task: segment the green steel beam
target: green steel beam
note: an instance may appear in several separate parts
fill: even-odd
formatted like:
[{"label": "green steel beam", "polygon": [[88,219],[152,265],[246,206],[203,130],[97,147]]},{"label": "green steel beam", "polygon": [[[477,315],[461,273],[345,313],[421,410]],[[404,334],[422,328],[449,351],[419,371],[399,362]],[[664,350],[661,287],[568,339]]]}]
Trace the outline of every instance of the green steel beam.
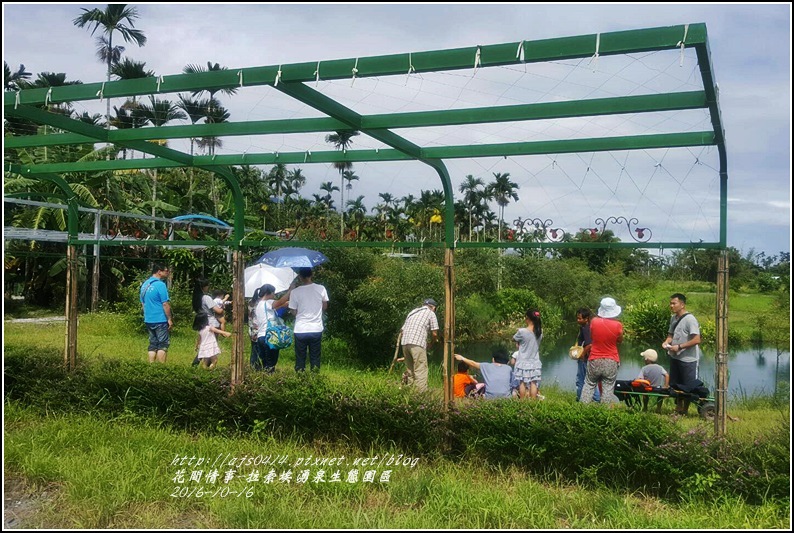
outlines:
[{"label": "green steel beam", "polygon": [[720,169],[720,238],[723,248],[727,247],[727,182],[728,178],[727,165],[727,152],[725,144],[725,137],[719,104],[719,93],[712,67],[711,55],[706,38],[704,42],[696,47],[696,52],[704,87],[706,98],[719,155]]},{"label": "green steel beam", "polygon": [[421,159],[421,148],[388,130],[369,131],[362,128],[363,117],[321,93],[303,84],[281,83],[277,89],[297,100],[323,112],[333,118],[347,124],[346,129],[360,130],[374,138],[416,159]]},{"label": "green steel beam", "polygon": [[[174,241],[157,239],[114,241],[115,240],[99,239],[75,239],[74,245],[99,245],[105,247],[130,246],[170,246],[175,247],[208,246],[234,247],[238,245],[243,248],[273,248],[296,247],[323,248],[345,248],[420,249],[443,248],[447,246],[445,242],[435,241],[416,242],[368,241],[341,241],[337,242],[315,241],[272,241],[244,240],[237,242],[231,239],[220,241]],[[724,248],[720,242],[646,242],[642,243],[620,242],[607,243],[589,242],[546,242],[542,243],[492,242],[464,242],[458,241],[455,246],[460,249],[471,248],[534,249],[654,249],[658,248],[669,249],[720,249]]]},{"label": "green steel beam", "polygon": [[440,159],[531,155],[554,154],[580,152],[613,151],[714,145],[714,133],[708,132],[681,133],[598,138],[493,144],[485,145],[468,145],[444,147],[423,148],[423,153],[426,157]]},{"label": "green steel beam", "polygon": [[724,247],[718,242],[644,242],[640,243],[624,242],[530,242],[523,243],[519,242],[457,242],[457,248],[499,248],[508,249],[512,248],[519,249],[652,249],[656,248],[679,249],[719,249]]},{"label": "green steel beam", "polygon": [[345,122],[349,127],[360,131],[417,160],[429,165],[436,170],[441,180],[445,196],[445,241],[448,247],[454,247],[454,193],[449,174],[443,162],[436,158],[429,158],[423,157],[423,150],[418,146],[386,129],[366,129],[362,127],[363,119],[360,115],[315,90],[300,83],[282,83],[277,88],[286,94],[338,120]]},{"label": "green steel beam", "polygon": [[[433,111],[373,115],[361,117],[361,128],[365,130],[376,129],[389,129],[554,119],[577,117],[695,109],[707,107],[706,93],[701,91],[679,93],[617,97],[574,101]],[[304,118],[294,119],[180,126],[164,126],[156,128],[140,128],[121,130],[109,130],[106,141],[115,143],[137,140],[279,134],[325,132],[349,128],[348,124],[333,118]],[[95,142],[95,138],[73,134],[55,134],[12,137],[7,137],[4,144],[9,148],[21,148]]]},{"label": "green steel beam", "polygon": [[[5,110],[7,114],[27,119],[42,124],[46,124],[61,129],[87,136],[99,142],[109,142],[108,130],[70,118],[61,114],[51,113],[41,109],[21,105],[14,109]],[[157,144],[144,141],[124,141],[116,143],[122,146],[153,155],[173,160],[189,166],[193,158],[189,155]]]},{"label": "green steel beam", "polygon": [[[594,138],[554,141],[453,146],[421,149],[421,161],[427,163],[441,159],[531,155],[620,150],[631,150],[714,145],[714,133],[702,132],[602,138]],[[412,161],[416,159],[396,149],[350,150],[345,153],[338,151],[247,154],[237,155],[193,156],[194,165],[207,169],[218,166],[245,165],[302,164],[319,163],[354,162]],[[137,159],[44,164],[25,167],[29,172],[84,172],[110,170],[181,167],[185,165],[162,158]]]},{"label": "green steel beam", "polygon": [[4,96],[4,106],[6,110],[20,104],[33,105],[177,92],[238,87],[312,82],[318,77],[323,80],[346,79],[376,76],[405,75],[410,69],[417,73],[465,69],[473,69],[478,55],[482,67],[564,60],[591,57],[597,52],[601,56],[673,49],[678,47],[686,32],[685,46],[689,47],[704,43],[706,38],[706,26],[702,23],[569,37],[478,46],[453,49],[269,66],[166,76],[48,88],[22,90],[17,93],[7,92]]}]

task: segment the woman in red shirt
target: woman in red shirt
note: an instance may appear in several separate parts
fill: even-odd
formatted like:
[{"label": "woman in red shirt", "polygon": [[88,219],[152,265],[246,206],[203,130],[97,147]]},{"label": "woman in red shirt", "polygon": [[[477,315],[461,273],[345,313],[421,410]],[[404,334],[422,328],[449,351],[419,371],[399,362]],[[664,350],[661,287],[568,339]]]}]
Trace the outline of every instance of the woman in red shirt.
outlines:
[{"label": "woman in red shirt", "polygon": [[614,394],[614,388],[620,361],[617,345],[623,341],[623,325],[617,319],[622,310],[613,298],[607,297],[601,300],[597,315],[590,323],[592,342],[587,367],[587,372],[581,398],[581,403],[588,403],[592,401],[595,388],[600,381],[602,388],[601,403],[617,403],[618,399]]}]

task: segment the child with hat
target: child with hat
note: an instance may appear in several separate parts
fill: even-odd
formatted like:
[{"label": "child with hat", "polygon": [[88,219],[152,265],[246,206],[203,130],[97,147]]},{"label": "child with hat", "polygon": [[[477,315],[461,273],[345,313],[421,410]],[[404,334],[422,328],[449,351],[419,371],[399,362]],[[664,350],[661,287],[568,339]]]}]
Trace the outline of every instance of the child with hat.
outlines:
[{"label": "child with hat", "polygon": [[[658,354],[654,349],[647,349],[640,354],[643,358],[645,363],[636,379],[640,379],[647,380],[653,388],[669,388],[669,374],[661,365],[657,364]],[[661,397],[657,399],[656,412],[661,413],[662,402],[663,398]],[[647,411],[649,396],[643,396],[643,411]]]}]

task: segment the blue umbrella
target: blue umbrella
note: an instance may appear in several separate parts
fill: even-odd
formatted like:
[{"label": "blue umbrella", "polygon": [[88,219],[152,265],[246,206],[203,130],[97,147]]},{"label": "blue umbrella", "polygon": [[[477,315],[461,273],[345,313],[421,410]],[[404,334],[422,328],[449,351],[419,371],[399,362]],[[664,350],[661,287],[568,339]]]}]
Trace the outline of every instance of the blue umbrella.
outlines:
[{"label": "blue umbrella", "polygon": [[304,267],[313,268],[328,261],[328,258],[320,252],[303,248],[281,248],[266,253],[254,262],[257,263],[263,263],[275,267],[288,267],[299,268]]}]

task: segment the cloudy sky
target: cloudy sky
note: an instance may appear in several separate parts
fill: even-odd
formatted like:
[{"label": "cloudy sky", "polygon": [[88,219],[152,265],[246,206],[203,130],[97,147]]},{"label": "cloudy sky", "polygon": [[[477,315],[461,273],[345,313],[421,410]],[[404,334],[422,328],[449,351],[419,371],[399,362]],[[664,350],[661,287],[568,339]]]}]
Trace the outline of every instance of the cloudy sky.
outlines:
[{"label": "cloudy sky", "polygon": [[[744,252],[790,252],[791,186],[791,9],[788,4],[718,5],[543,5],[539,4],[417,5],[136,4],[140,17],[135,23],[149,38],[145,48],[128,45],[125,54],[159,75],[178,74],[186,64],[206,65],[207,60],[235,68],[464,47],[703,22],[707,27],[727,141],[729,179],[728,244]],[[456,186],[468,173],[490,182],[495,172],[508,172],[518,187],[519,200],[506,208],[505,219],[540,217],[571,231],[595,225],[594,219],[624,216],[653,231],[653,240],[677,241],[718,240],[719,212],[716,148],[666,151],[448,160],[447,165]],[[318,89],[363,114],[524,103],[701,89],[694,53],[688,50],[681,61],[678,51],[536,65],[441,74],[319,83]],[[87,83],[105,80],[104,66],[96,60],[91,32],[71,24],[82,8],[104,8],[104,4],[3,4],[3,59],[13,68],[23,62],[29,72],[61,72]],[[682,111],[673,117],[635,116],[431,129],[397,131],[421,146],[455,145],[708,130],[708,114]],[[368,209],[379,201],[378,193],[387,192],[399,197],[441,187],[436,174],[420,163],[356,164],[359,181],[353,183],[352,197],[363,196]],[[317,112],[287,99],[269,87],[245,88],[232,97],[220,96],[235,121],[317,116]],[[330,149],[321,135],[224,138],[224,153],[320,151]],[[309,198],[322,181],[339,182],[338,174],[326,164],[301,165],[308,179],[304,194]],[[361,136],[355,139],[354,149],[382,148],[379,142]],[[102,112],[102,105],[78,104],[78,111]],[[178,140],[171,147],[188,151]],[[615,232],[628,241],[629,231]]]}]

